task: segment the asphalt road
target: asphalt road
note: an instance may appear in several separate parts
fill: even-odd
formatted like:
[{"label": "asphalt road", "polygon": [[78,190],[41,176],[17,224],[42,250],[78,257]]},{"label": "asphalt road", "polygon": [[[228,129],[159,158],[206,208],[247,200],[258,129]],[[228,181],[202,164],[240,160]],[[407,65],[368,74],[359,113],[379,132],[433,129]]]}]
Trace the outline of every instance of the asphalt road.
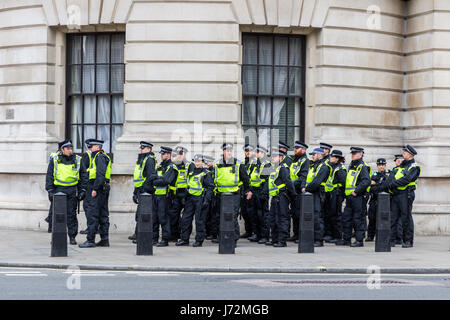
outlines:
[{"label": "asphalt road", "polygon": [[421,300],[434,299],[450,300],[450,275],[379,275],[366,275],[294,274],[258,274],[224,273],[134,272],[38,269],[24,268],[20,269],[0,268],[0,300],[19,299],[31,300],[64,299],[131,299],[135,300],[146,299],[182,300],[213,299],[227,300],[258,299],[279,300],[352,299],[417,299]]}]

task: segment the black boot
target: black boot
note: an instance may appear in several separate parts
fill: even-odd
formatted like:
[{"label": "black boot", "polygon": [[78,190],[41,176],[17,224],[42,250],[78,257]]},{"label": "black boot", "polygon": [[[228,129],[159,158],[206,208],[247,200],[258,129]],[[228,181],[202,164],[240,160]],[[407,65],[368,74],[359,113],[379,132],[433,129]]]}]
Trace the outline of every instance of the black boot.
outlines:
[{"label": "black boot", "polygon": [[365,240],[367,242],[373,242],[374,241],[374,237],[372,236],[367,236]]},{"label": "black boot", "polygon": [[293,242],[298,239],[298,235],[296,235],[294,234],[293,236],[286,239],[288,242]]},{"label": "black boot", "polygon": [[109,241],[108,239],[104,240],[101,240],[95,244],[96,246],[101,247],[108,247],[110,246]]},{"label": "black boot", "polygon": [[80,248],[91,248],[96,247],[96,244],[93,242],[91,242],[87,241],[79,245]]},{"label": "black boot", "polygon": [[241,238],[249,238],[251,235],[251,233],[246,232],[239,237]]},{"label": "black boot", "polygon": [[189,246],[189,241],[184,240],[180,239],[176,244],[176,246]]},{"label": "black boot", "polygon": [[255,234],[249,237],[248,238],[249,241],[253,242],[257,242],[259,239],[259,237]]},{"label": "black boot", "polygon": [[208,237],[207,235],[205,239],[207,240],[211,240],[215,237],[211,235],[208,235]]},{"label": "black boot", "polygon": [[70,237],[69,240],[71,245],[76,245],[77,243],[75,239],[75,237]]},{"label": "black boot", "polygon": [[287,247],[287,244],[284,242],[276,242],[278,243],[275,243],[274,242],[273,247]]},{"label": "black boot", "polygon": [[324,246],[323,241],[315,241],[314,243],[314,247],[323,247]]},{"label": "black boot", "polygon": [[167,240],[161,240],[158,244],[157,242],[157,247],[165,247],[169,245]]},{"label": "black boot", "polygon": [[127,238],[130,240],[136,240],[136,234],[134,234],[130,236]]},{"label": "black boot", "polygon": [[354,247],[362,247],[364,246],[363,241],[356,241],[356,240],[349,246]]},{"label": "black boot", "polygon": [[335,245],[340,246],[350,246],[351,242],[346,240],[340,239],[338,239],[335,243]]},{"label": "black boot", "polygon": [[202,247],[202,242],[198,241],[196,241],[193,243],[193,247]]},{"label": "black boot", "polygon": [[409,248],[413,247],[413,246],[412,242],[408,241],[407,241],[402,244],[402,248]]},{"label": "black boot", "polygon": [[324,236],[323,240],[328,243],[330,243],[330,241],[334,238],[332,236],[326,235],[328,236]]},{"label": "black boot", "polygon": [[211,241],[213,243],[219,243],[219,241],[218,237],[214,237]]},{"label": "black boot", "polygon": [[264,244],[269,240],[266,238],[261,238],[258,242],[258,244]]}]

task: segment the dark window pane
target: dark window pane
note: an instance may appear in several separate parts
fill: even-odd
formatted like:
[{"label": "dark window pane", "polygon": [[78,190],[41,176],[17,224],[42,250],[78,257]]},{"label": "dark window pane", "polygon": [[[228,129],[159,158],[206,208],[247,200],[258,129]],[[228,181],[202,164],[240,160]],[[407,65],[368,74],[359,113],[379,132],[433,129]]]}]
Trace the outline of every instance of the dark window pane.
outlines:
[{"label": "dark window pane", "polygon": [[257,64],[258,53],[257,50],[257,37],[255,36],[244,36],[243,39],[243,63],[246,64]]},{"label": "dark window pane", "polygon": [[109,123],[110,121],[110,96],[99,96],[98,99],[98,123]]},{"label": "dark window pane", "polygon": [[245,97],[243,101],[243,107],[242,105],[243,111],[243,116],[242,120],[243,124],[255,124],[256,122],[256,98],[251,98]]},{"label": "dark window pane", "polygon": [[69,74],[70,72],[69,79],[70,80],[69,87],[69,94],[72,94],[81,93],[81,67],[79,66],[73,66],[69,67]]},{"label": "dark window pane", "polygon": [[93,35],[89,35],[87,36],[83,36],[83,64],[90,64],[95,63],[95,36]]},{"label": "dark window pane", "polygon": [[94,93],[95,91],[95,85],[94,81],[95,81],[94,67],[93,65],[89,65],[87,66],[83,66],[83,93]]},{"label": "dark window pane", "polygon": [[122,135],[123,131],[123,126],[119,125],[116,125],[112,127],[112,134],[113,138],[112,145],[112,152],[116,151],[115,150],[115,147],[117,139]]},{"label": "dark window pane", "polygon": [[281,126],[279,127],[274,127],[271,134],[272,136],[272,140],[274,143],[280,141],[287,143],[286,140],[286,127],[281,127]]},{"label": "dark window pane", "polygon": [[82,151],[82,135],[81,137],[82,131],[81,132],[82,127],[80,126],[72,125],[71,130],[71,138],[73,145],[73,152],[76,153],[81,153]]},{"label": "dark window pane", "polygon": [[110,36],[108,35],[98,35],[97,38],[97,49],[96,53],[97,57],[96,62],[99,63],[109,63],[110,61]]},{"label": "dark window pane", "polygon": [[103,146],[103,150],[108,153],[110,153],[110,126],[108,125],[98,125],[97,130],[97,135],[98,139],[103,140],[104,142]]},{"label": "dark window pane", "polygon": [[112,122],[115,123],[123,123],[124,121],[124,110],[123,97],[121,96],[113,96],[112,99]]},{"label": "dark window pane", "polygon": [[285,125],[286,123],[286,99],[273,99],[273,117],[272,121],[273,125]]},{"label": "dark window pane", "polygon": [[273,63],[273,38],[271,37],[260,37],[259,40],[259,64],[272,65]]},{"label": "dark window pane", "polygon": [[286,37],[276,37],[275,40],[275,57],[274,64],[277,65],[287,65],[288,63],[288,38]]},{"label": "dark window pane", "polygon": [[82,44],[81,37],[79,36],[75,36],[70,39],[69,42],[68,46],[69,50],[68,54],[69,58],[68,60],[70,64],[81,64],[81,50]]},{"label": "dark window pane", "polygon": [[73,98],[72,96],[70,100],[71,108],[71,122],[74,123],[82,123],[82,102],[81,97],[75,96]]},{"label": "dark window pane", "polygon": [[257,124],[262,125],[270,125],[271,123],[271,98],[265,98],[261,97],[259,98],[258,99],[258,107]]},{"label": "dark window pane", "polygon": [[123,63],[124,61],[124,51],[125,35],[123,34],[120,34],[116,35],[112,35],[111,40],[111,62],[114,63]]},{"label": "dark window pane", "polygon": [[270,95],[272,94],[273,80],[273,68],[271,67],[259,67],[258,80],[258,84],[259,88],[258,91],[259,94]]},{"label": "dark window pane", "polygon": [[94,96],[85,96],[84,99],[84,123],[88,123],[91,124],[96,123],[96,97]]},{"label": "dark window pane", "polygon": [[302,42],[301,38],[292,38],[290,39],[289,58],[289,64],[292,65],[297,66],[301,66],[302,64],[301,56],[302,52]]},{"label": "dark window pane", "polygon": [[107,65],[97,65],[96,70],[96,92],[99,93],[108,93],[109,91],[109,66]]},{"label": "dark window pane", "polygon": [[292,95],[301,96],[302,92],[301,90],[302,88],[302,79],[301,68],[291,68],[289,72],[289,94]]},{"label": "dark window pane", "polygon": [[277,95],[287,95],[287,80],[288,68],[286,67],[275,67],[274,70],[274,94]]},{"label": "dark window pane", "polygon": [[119,93],[123,92],[124,76],[124,65],[113,65],[111,71],[111,92],[115,93]]},{"label": "dark window pane", "polygon": [[286,142],[287,144],[292,146],[293,145],[295,141],[300,140],[300,127],[288,127],[287,138]]},{"label": "dark window pane", "polygon": [[257,86],[257,67],[245,66],[243,68],[243,73],[242,77],[243,81],[243,93],[246,94],[256,94]]},{"label": "dark window pane", "polygon": [[301,108],[300,104],[300,100],[298,99],[289,98],[288,101],[288,124],[289,126],[296,125],[296,126],[300,125],[300,108]]}]

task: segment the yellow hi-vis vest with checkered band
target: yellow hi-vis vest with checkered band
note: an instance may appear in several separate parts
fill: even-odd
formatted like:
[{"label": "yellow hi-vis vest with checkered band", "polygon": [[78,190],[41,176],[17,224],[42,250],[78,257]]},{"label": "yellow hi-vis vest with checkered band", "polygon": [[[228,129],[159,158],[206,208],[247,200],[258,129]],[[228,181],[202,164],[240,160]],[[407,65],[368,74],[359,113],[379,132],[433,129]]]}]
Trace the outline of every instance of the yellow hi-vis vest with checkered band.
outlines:
[{"label": "yellow hi-vis vest with checkered band", "polygon": [[280,170],[283,166],[284,167],[288,168],[286,164],[284,164],[278,166],[275,171],[270,174],[269,177],[268,183],[269,191],[270,196],[277,196],[282,188],[284,188],[286,185],[283,183],[279,185],[276,185],[275,182],[278,179]]},{"label": "yellow hi-vis vest with checkered band", "polygon": [[146,180],[146,177],[142,177],[144,176],[142,175],[146,165],[147,160],[150,158],[152,158],[155,162],[155,171],[156,169],[156,159],[154,156],[150,155],[147,155],[140,164],[136,164],[134,172],[133,180],[134,184],[135,187],[138,188],[142,186]]},{"label": "yellow hi-vis vest with checkered band", "polygon": [[302,157],[302,158],[300,161],[294,162],[290,165],[289,170],[290,168],[290,177],[291,181],[296,181],[298,178],[298,173],[301,169],[304,163],[307,159],[306,157]]},{"label": "yellow hi-vis vest with checkered band", "polygon": [[334,184],[333,183],[335,176],[335,175],[339,170],[343,169],[342,164],[338,164],[334,169],[331,168],[330,174],[324,185],[325,192],[330,192],[334,190],[335,188],[339,187],[339,185],[338,183]]},{"label": "yellow hi-vis vest with checkered band", "polygon": [[347,173],[345,191],[345,195],[348,196],[352,194],[355,191],[356,187],[356,183],[359,175],[364,165],[365,164],[361,164],[355,169],[349,169],[349,171]]},{"label": "yellow hi-vis vest with checkered band", "polygon": [[203,194],[204,188],[201,181],[202,177],[206,175],[205,171],[198,174],[196,175],[195,176],[192,172],[188,177],[188,182],[187,186],[189,194],[193,195],[194,196],[200,196]]},{"label": "yellow hi-vis vest with checkered band", "polygon": [[[407,169],[400,167],[398,167],[398,169],[394,177],[395,180],[399,180],[401,178],[405,175],[405,171],[408,171],[414,167],[417,167],[419,171],[419,176],[422,168],[415,163],[414,163]],[[418,178],[415,179],[417,180],[412,181],[408,184],[404,186],[401,186],[395,188],[398,190],[406,190],[409,186],[413,186],[416,188],[417,188],[417,184]]]},{"label": "yellow hi-vis vest with checkered band", "polygon": [[265,182],[265,179],[261,179],[261,174],[265,166],[266,165],[270,162],[269,161],[265,161],[259,165],[255,164],[250,174],[250,185],[253,187],[260,187],[263,182]]},{"label": "yellow hi-vis vest with checkered band", "polygon": [[78,184],[79,178],[79,173],[81,165],[81,156],[76,155],[75,163],[71,164],[65,164],[61,163],[59,159],[59,154],[53,157],[54,170],[53,171],[54,181],[54,185],[65,186],[73,186]]},{"label": "yellow hi-vis vest with checkered band", "polygon": [[314,179],[317,175],[321,168],[323,164],[323,162],[322,161],[314,170],[314,163],[310,166],[307,177],[306,181],[306,185],[304,186],[308,186]]},{"label": "yellow hi-vis vest with checkered band", "polygon": [[330,164],[330,162],[328,158],[324,163],[324,165],[328,166],[330,170],[329,171],[329,175],[326,181],[322,182],[321,185],[322,186],[325,188],[326,182],[330,177],[330,174],[331,176],[333,170]]},{"label": "yellow hi-vis vest with checkered band", "polygon": [[188,169],[191,163],[192,162],[186,161],[185,164],[185,168],[183,169],[181,169],[177,167],[178,172],[176,184],[176,188],[179,189],[183,189],[187,188],[187,183],[188,183],[187,179]]},{"label": "yellow hi-vis vest with checkered band", "polygon": [[[169,189],[173,191],[175,194],[176,190],[176,186],[172,186],[171,185],[167,186],[154,186],[155,188],[155,195],[166,195],[168,190]],[[177,170],[175,165],[172,163],[166,167],[165,170],[160,164],[156,169],[158,177],[162,177],[164,173],[168,171],[171,167],[172,168],[175,170]]]},{"label": "yellow hi-vis vest with checkered band", "polygon": [[[89,180],[96,179],[97,168],[95,162],[96,158],[100,152],[97,152],[91,162],[91,164],[88,171],[89,171]],[[111,175],[111,160],[109,156],[106,153],[102,152],[107,158],[108,160],[107,169],[105,175],[105,179],[110,179]]]},{"label": "yellow hi-vis vest with checkered band", "polygon": [[217,163],[215,165],[215,177],[214,182],[217,187],[217,191],[221,193],[226,193],[230,192],[231,193],[239,191],[240,182],[239,177],[240,163],[237,163],[232,166],[219,167]]}]

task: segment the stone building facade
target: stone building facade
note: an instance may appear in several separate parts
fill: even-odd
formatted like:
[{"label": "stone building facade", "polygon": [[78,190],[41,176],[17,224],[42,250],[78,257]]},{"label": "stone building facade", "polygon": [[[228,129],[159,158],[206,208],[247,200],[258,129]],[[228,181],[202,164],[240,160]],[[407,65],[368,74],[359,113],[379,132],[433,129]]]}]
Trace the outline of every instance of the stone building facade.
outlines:
[{"label": "stone building facade", "polygon": [[[417,159],[423,169],[415,204],[414,215],[417,234],[450,234],[450,199],[447,193],[450,188],[450,0],[241,0],[0,0],[0,228],[45,229],[44,219],[49,205],[44,187],[48,155],[56,149],[56,142],[77,133],[78,128],[71,130],[74,117],[69,105],[72,68],[77,69],[68,41],[77,35],[123,35],[123,92],[116,93],[121,105],[119,123],[111,150],[114,158],[110,206],[112,231],[131,231],[134,223],[135,206],[131,200],[133,170],[139,141],[144,139],[157,145],[190,145],[192,152],[213,152],[225,138],[241,145],[245,140],[243,133],[246,114],[243,109],[245,89],[242,84],[250,73],[245,73],[245,38],[260,35],[281,39],[302,39],[300,93],[292,107],[298,126],[283,133],[289,139],[300,136],[312,147],[325,140],[348,155],[350,145],[359,145],[366,148],[365,160],[373,166],[377,157],[386,157],[390,162],[405,144],[412,144],[419,153]],[[118,48],[110,42],[109,79],[116,75],[112,52]],[[105,130],[112,134],[113,120]],[[283,70],[288,68],[272,66],[273,70]]]}]

